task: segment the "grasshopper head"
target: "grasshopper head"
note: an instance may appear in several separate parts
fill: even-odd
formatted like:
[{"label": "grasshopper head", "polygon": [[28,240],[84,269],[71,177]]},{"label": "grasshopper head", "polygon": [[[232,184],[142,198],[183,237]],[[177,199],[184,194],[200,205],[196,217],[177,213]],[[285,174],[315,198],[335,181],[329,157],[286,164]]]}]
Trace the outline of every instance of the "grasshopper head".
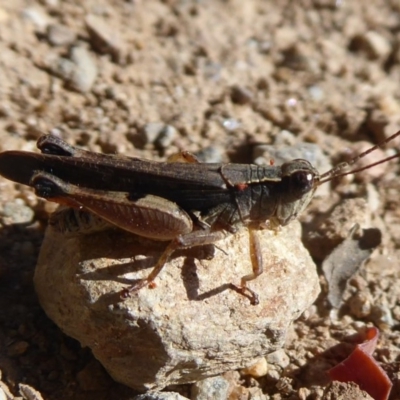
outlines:
[{"label": "grasshopper head", "polygon": [[311,200],[316,189],[319,184],[320,175],[316,169],[308,161],[301,159],[297,159],[284,163],[281,167],[282,172],[280,185],[279,187],[281,198],[280,202],[277,208],[275,216],[279,222],[280,225],[286,225],[293,220],[297,218],[300,213],[305,209]]},{"label": "grasshopper head", "polygon": [[316,189],[321,184],[332,181],[333,179],[360,172],[378,165],[400,157],[400,153],[398,152],[380,160],[359,168],[349,169],[363,158],[377,149],[382,148],[391,141],[400,136],[400,131],[397,132],[378,144],[361,153],[349,161],[338,164],[330,170],[321,175],[307,160],[299,159],[284,163],[281,167],[281,180],[279,186],[279,202],[273,218],[279,225],[285,225],[296,218],[307,206],[311,200]]}]

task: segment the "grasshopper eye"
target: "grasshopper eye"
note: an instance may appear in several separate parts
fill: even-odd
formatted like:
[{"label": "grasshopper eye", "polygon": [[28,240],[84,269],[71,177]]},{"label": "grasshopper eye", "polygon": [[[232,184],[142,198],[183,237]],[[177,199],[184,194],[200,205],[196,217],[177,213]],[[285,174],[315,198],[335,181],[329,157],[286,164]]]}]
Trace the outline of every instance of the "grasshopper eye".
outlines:
[{"label": "grasshopper eye", "polygon": [[308,192],[313,188],[314,184],[314,174],[309,171],[297,171],[292,174],[289,179],[290,179],[290,190],[294,192],[303,194]]},{"label": "grasshopper eye", "polygon": [[307,193],[311,191],[315,186],[315,175],[311,171],[297,170],[299,171],[294,171],[289,175],[282,179],[283,190],[289,198],[293,201],[301,198]]},{"label": "grasshopper eye", "polygon": [[290,197],[291,201],[299,200],[303,195],[312,191],[318,186],[319,176],[318,171],[307,160],[297,159],[283,164],[282,167],[282,189],[285,194]]}]

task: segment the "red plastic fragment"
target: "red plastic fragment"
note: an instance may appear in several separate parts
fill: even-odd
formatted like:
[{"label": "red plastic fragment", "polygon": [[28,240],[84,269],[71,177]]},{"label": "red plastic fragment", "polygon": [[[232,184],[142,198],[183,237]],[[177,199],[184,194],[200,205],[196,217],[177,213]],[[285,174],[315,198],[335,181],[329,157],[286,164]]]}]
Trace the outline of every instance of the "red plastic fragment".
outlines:
[{"label": "red plastic fragment", "polygon": [[389,396],[392,387],[392,383],[385,372],[372,356],[377,344],[379,336],[379,332],[377,328],[373,327],[367,329],[363,338],[363,343],[357,345],[354,350],[347,359],[328,371],[330,378],[341,382],[354,382],[358,384],[360,388],[369,394],[375,400],[387,400]]}]

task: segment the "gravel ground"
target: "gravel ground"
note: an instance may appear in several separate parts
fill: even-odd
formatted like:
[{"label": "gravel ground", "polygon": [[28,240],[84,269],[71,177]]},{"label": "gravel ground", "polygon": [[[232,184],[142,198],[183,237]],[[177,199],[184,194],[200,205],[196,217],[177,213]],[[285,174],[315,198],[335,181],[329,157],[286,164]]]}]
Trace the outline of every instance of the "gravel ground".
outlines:
[{"label": "gravel ground", "polygon": [[[0,150],[34,150],[36,140],[43,132],[59,134],[70,143],[92,150],[162,160],[180,150],[188,150],[207,162],[252,162],[260,156],[260,144],[279,146],[315,143],[333,166],[400,130],[400,3],[396,0],[344,1],[322,0],[282,1],[252,0],[189,0],[73,1],[49,0],[0,2]],[[218,398],[243,399],[364,399],[355,385],[334,385],[324,394],[329,383],[326,371],[349,354],[349,348],[331,351],[365,326],[377,326],[381,333],[375,356],[394,384],[390,399],[400,399],[399,345],[400,309],[400,288],[395,283],[400,275],[400,202],[399,163],[395,161],[328,184],[301,218],[304,242],[318,265],[322,292],[315,304],[293,325],[284,349],[266,359],[269,365],[260,379],[233,370],[206,383],[176,387],[172,390],[192,399],[210,398],[211,390],[220,390]],[[61,332],[44,314],[35,295],[32,278],[47,220],[54,206],[35,197],[31,190],[0,178],[0,368],[4,398],[49,399],[131,399],[135,392],[113,381],[89,351]],[[320,267],[327,255],[345,238],[355,221],[363,228],[380,230],[381,244],[348,283],[340,309],[332,311],[327,300],[327,283]],[[374,161],[399,149],[400,141],[395,140],[383,151],[376,152],[369,158]]]}]

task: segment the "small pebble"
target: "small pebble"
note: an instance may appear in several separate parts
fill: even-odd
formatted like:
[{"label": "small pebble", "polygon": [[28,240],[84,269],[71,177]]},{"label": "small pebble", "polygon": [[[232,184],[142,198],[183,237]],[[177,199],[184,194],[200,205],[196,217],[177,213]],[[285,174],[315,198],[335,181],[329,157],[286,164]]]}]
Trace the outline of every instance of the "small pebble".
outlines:
[{"label": "small pebble", "polygon": [[47,68],[51,70],[53,74],[57,76],[66,81],[69,81],[74,71],[75,67],[74,63],[70,60],[62,57],[58,57],[57,55],[50,53],[46,58],[44,62]]},{"label": "small pebble", "polygon": [[274,160],[274,165],[280,165],[285,162],[300,158],[308,160],[313,166],[322,171],[329,170],[331,165],[329,160],[317,145],[310,143],[299,143],[293,146],[279,145],[259,145],[254,147],[253,154],[253,159],[256,164],[258,159],[264,159],[264,164],[269,164],[269,160]]},{"label": "small pebble", "polygon": [[268,371],[268,364],[265,358],[266,357],[263,357],[258,359],[255,363],[248,367],[241,370],[242,375],[249,375],[255,378],[258,378],[266,375]]},{"label": "small pebble", "polygon": [[288,107],[294,107],[298,104],[298,100],[296,98],[292,97],[289,98],[285,101],[287,102],[285,102]]},{"label": "small pebble", "polygon": [[[262,388],[258,387],[249,387],[247,391],[249,397],[247,397],[251,400],[269,400],[270,398],[269,396],[263,393]],[[238,399],[245,398],[245,393],[242,397],[238,397]]]},{"label": "small pebble", "polygon": [[146,144],[154,143],[158,137],[165,126],[165,124],[161,122],[152,122],[154,123],[149,123],[145,125],[141,131],[142,135],[142,138]]},{"label": "small pebble", "polygon": [[276,381],[278,381],[280,378],[281,374],[277,369],[273,368],[269,368],[266,376],[267,376],[269,380]]},{"label": "small pebble", "polygon": [[176,130],[173,126],[169,125],[165,125],[163,129],[162,129],[155,142],[156,145],[161,148],[164,149],[169,147],[176,136],[177,131]]},{"label": "small pebble", "polygon": [[267,355],[266,357],[266,361],[270,364],[272,364],[279,367],[283,369],[287,367],[289,365],[290,361],[289,357],[287,355],[283,349],[280,349],[276,351]]},{"label": "small pebble", "polygon": [[111,54],[115,62],[120,62],[125,51],[126,46],[121,38],[119,33],[112,29],[110,24],[105,20],[101,18],[94,15],[88,15],[85,20],[87,29],[91,38],[91,42],[93,46],[98,51],[102,53],[107,53]]},{"label": "small pebble", "polygon": [[230,97],[231,97],[232,102],[236,104],[243,105],[251,102],[253,98],[253,93],[248,89],[244,87],[238,85],[234,85],[231,89]]},{"label": "small pebble", "polygon": [[292,384],[293,384],[293,379],[288,377],[281,377],[277,383],[276,382],[276,387],[279,391],[281,393],[285,395],[288,395],[294,391]]},{"label": "small pebble", "polygon": [[5,23],[10,19],[10,15],[9,14],[4,8],[0,8],[0,23]]},{"label": "small pebble", "polygon": [[23,10],[22,14],[24,18],[32,22],[38,29],[43,30],[48,26],[50,22],[50,18],[41,10],[37,8],[31,7]]},{"label": "small pebble", "polygon": [[80,92],[88,92],[92,87],[97,77],[98,73],[98,69],[95,61],[91,55],[86,48],[82,47],[74,47],[71,52],[71,59],[75,66],[72,74],[70,83],[74,89]]},{"label": "small pebble", "polygon": [[25,341],[18,341],[13,343],[7,347],[7,355],[11,357],[16,357],[21,355],[25,353],[29,347],[29,343]]},{"label": "small pebble", "polygon": [[303,387],[298,390],[298,395],[300,400],[307,400],[309,395],[311,394],[311,391],[307,388]]},{"label": "small pebble", "polygon": [[191,395],[191,400],[207,400],[211,399],[216,400],[224,400],[229,398],[229,394],[230,388],[229,382],[221,376],[215,376],[217,377],[208,378],[201,381],[197,382],[192,386]]},{"label": "small pebble", "polygon": [[379,108],[385,116],[389,117],[394,116],[394,117],[398,117],[400,113],[400,102],[396,99],[394,95],[386,94],[385,95],[381,95],[377,100],[377,101]]},{"label": "small pebble", "polygon": [[371,59],[386,59],[389,55],[391,51],[391,45],[389,41],[385,37],[374,31],[369,31],[362,37],[363,43],[368,54]]},{"label": "small pebble", "polygon": [[350,308],[351,314],[357,318],[363,318],[367,316],[371,313],[371,302],[369,296],[361,292],[359,292],[352,297],[348,300],[348,304]]},{"label": "small pebble", "polygon": [[398,305],[396,305],[392,310],[392,314],[397,323],[400,322],[400,306]]},{"label": "small pebble", "polygon": [[281,51],[285,51],[292,47],[293,46],[298,42],[298,33],[295,29],[287,27],[283,27],[276,30],[274,43],[277,48]]},{"label": "small pebble", "polygon": [[30,223],[34,217],[34,213],[32,209],[26,205],[22,199],[16,199],[11,202],[6,202],[1,213],[4,218],[6,219],[5,223],[8,225],[15,224],[23,224]]},{"label": "small pebble", "polygon": [[241,125],[239,121],[237,119],[231,118],[227,118],[229,119],[225,119],[222,123],[223,127],[228,131],[233,131],[237,130],[240,126]]},{"label": "small pebble", "polygon": [[162,148],[167,148],[171,144],[173,140],[176,136],[176,130],[173,126],[165,124],[161,122],[152,122],[154,123],[149,123],[145,125],[141,131],[142,135],[142,138],[147,145],[153,143],[158,146]]},{"label": "small pebble", "polygon": [[197,152],[196,155],[201,162],[210,163],[220,163],[224,161],[224,151],[222,147],[216,146],[210,146],[205,148],[204,148]]},{"label": "small pebble", "polygon": [[325,93],[324,92],[320,86],[314,85],[315,86],[310,86],[308,89],[310,96],[314,101],[318,102],[323,101],[325,97]]},{"label": "small pebble", "polygon": [[57,24],[50,24],[47,29],[47,34],[48,40],[52,45],[57,46],[63,46],[72,44],[76,38],[76,34],[66,26]]},{"label": "small pebble", "polygon": [[386,331],[390,329],[394,324],[394,319],[393,321],[392,313],[389,307],[385,305],[377,305],[373,307],[371,312],[371,316],[373,323],[381,329]]},{"label": "small pebble", "polygon": [[59,6],[59,0],[44,0],[44,4],[49,7],[52,8],[60,7]]},{"label": "small pebble", "polygon": [[22,396],[23,400],[43,400],[43,398],[40,392],[29,385],[20,383],[18,386],[19,386],[19,391]]}]

